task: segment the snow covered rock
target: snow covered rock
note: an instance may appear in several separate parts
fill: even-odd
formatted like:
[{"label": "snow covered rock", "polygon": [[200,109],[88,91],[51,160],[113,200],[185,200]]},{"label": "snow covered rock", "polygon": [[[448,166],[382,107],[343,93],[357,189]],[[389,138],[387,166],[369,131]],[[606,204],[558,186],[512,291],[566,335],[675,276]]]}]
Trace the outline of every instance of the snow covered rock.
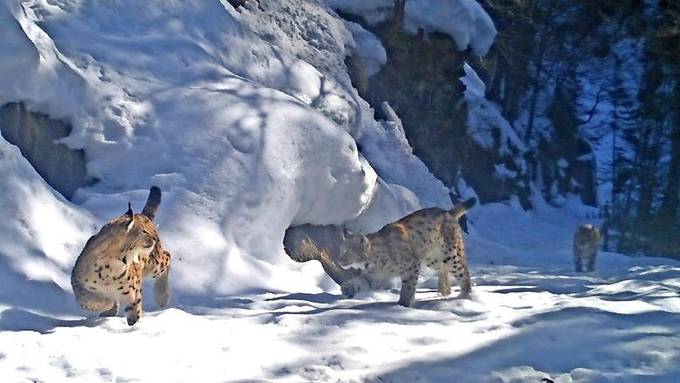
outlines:
[{"label": "snow covered rock", "polygon": [[447,34],[453,38],[459,49],[464,51],[469,45],[474,54],[481,57],[487,53],[496,36],[496,30],[493,22],[490,17],[476,0],[460,0],[456,1],[444,0],[410,0],[405,2],[405,27],[415,33],[419,29],[425,29],[425,31],[437,31]]},{"label": "snow covered rock", "polygon": [[0,132],[7,141],[19,147],[22,153],[45,180],[53,187],[66,197],[71,198],[77,189],[91,184],[93,180],[87,175],[85,154],[83,150],[72,150],[57,141],[67,136],[73,128],[62,121],[51,119],[44,115],[31,112],[21,103],[10,103],[0,107]]},{"label": "snow covered rock", "polygon": [[[493,21],[479,3],[475,0],[407,0],[404,5],[404,25],[408,31],[414,34],[421,29],[427,32],[438,32],[446,34],[454,40],[459,50],[464,50],[469,46],[474,54],[481,57],[487,53],[494,40],[497,33]],[[370,25],[374,25],[384,22],[393,16],[395,12],[395,0],[324,0],[332,8],[347,13],[360,16]]]}]

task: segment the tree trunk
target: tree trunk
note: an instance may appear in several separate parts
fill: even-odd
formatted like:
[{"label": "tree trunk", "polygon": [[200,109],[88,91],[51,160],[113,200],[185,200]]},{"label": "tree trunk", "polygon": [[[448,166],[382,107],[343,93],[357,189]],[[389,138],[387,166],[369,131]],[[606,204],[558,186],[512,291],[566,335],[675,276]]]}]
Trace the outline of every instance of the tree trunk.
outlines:
[{"label": "tree trunk", "polygon": [[669,172],[667,177],[668,181],[663,198],[661,210],[661,216],[664,224],[672,224],[677,218],[680,201],[680,125],[677,124],[671,135],[671,159]]},{"label": "tree trunk", "polygon": [[402,27],[403,25],[405,13],[405,6],[406,0],[395,0],[394,12],[396,25]]}]

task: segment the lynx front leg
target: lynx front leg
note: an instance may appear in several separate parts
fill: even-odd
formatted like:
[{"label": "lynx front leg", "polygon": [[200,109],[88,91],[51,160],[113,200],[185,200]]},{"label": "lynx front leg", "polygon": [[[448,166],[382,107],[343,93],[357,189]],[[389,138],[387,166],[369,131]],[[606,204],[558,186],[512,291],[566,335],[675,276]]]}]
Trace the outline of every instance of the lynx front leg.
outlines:
[{"label": "lynx front leg", "polygon": [[450,295],[451,291],[450,280],[450,275],[449,277],[450,270],[447,264],[441,264],[438,270],[438,291],[442,296],[446,296]]},{"label": "lynx front leg", "polygon": [[583,270],[582,265],[582,261],[579,250],[575,246],[574,249],[574,253],[573,258],[575,270],[577,272],[582,272]]},{"label": "lynx front leg", "polygon": [[596,252],[591,252],[587,258],[586,267],[588,271],[595,271],[595,264]]},{"label": "lynx front leg", "polygon": [[141,278],[138,276],[133,276],[127,289],[127,290],[122,293],[121,298],[122,303],[124,303],[127,320],[128,325],[132,326],[138,321],[141,316],[142,312]]},{"label": "lynx front leg", "polygon": [[169,301],[170,295],[169,278],[170,270],[170,266],[168,265],[164,272],[156,278],[154,286],[154,296],[155,300],[159,307],[163,308],[167,307]]},{"label": "lynx front leg", "polygon": [[399,304],[403,306],[407,307],[411,306],[414,300],[419,273],[420,263],[415,262],[401,275],[402,283],[401,287]]},{"label": "lynx front leg", "polygon": [[113,304],[111,308],[109,310],[105,311],[100,314],[100,317],[113,317],[117,316],[119,308],[119,305],[117,300],[113,300]]},{"label": "lynx front leg", "polygon": [[456,277],[461,291],[460,290],[459,298],[469,298],[471,291],[471,282],[468,269],[464,265],[458,269],[454,271],[456,273]]}]

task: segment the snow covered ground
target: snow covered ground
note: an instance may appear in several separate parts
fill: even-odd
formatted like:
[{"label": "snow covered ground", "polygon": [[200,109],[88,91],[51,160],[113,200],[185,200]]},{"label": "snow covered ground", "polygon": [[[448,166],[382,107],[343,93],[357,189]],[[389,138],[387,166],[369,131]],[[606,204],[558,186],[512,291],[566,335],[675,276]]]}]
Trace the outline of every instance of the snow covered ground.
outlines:
[{"label": "snow covered ground", "polygon": [[[284,255],[281,242],[285,228],[292,224],[343,224],[356,230],[370,231],[420,206],[448,206],[447,190],[412,153],[395,113],[388,121],[375,122],[372,110],[351,86],[344,61],[346,55],[355,54],[374,71],[385,62],[379,40],[359,26],[342,21],[325,4],[341,7],[337,1],[265,1],[236,10],[225,1],[0,0],[0,104],[23,101],[29,109],[71,122],[75,130],[63,143],[87,151],[89,174],[102,179],[98,185],[80,189],[71,203],[52,190],[13,146],[0,137],[0,377],[0,382],[124,381],[210,382],[247,380],[409,382],[413,381],[530,382],[549,376],[556,382],[674,381],[680,377],[678,327],[680,264],[667,260],[602,254],[596,274],[571,273],[570,244],[572,230],[593,213],[568,200],[559,211],[536,200],[537,212],[525,213],[513,203],[486,205],[472,210],[472,234],[467,238],[475,292],[472,301],[437,297],[432,273],[424,276],[413,309],[396,306],[398,290],[377,292],[346,300],[317,264],[296,264]],[[129,200],[138,211],[152,183],[165,190],[157,219],[165,246],[173,253],[171,308],[159,312],[147,298],[144,317],[131,328],[123,318],[85,319],[70,290],[69,272],[84,242],[108,219],[124,212]],[[450,30],[462,48],[468,43],[481,54],[492,42],[495,29],[476,2],[467,0],[448,10],[468,28]],[[440,31],[442,20],[424,20],[419,8],[408,8],[409,22]],[[385,13],[385,0],[344,3],[378,15]]]},{"label": "snow covered ground", "polygon": [[[366,294],[355,299],[343,299],[337,287],[318,293],[259,293],[204,297],[176,295],[169,309],[155,312],[151,304],[140,323],[129,328],[123,318],[83,319],[70,294],[45,286],[22,299],[0,296],[0,374],[5,382],[113,381],[117,382],[324,381],[417,382],[540,382],[543,377],[558,382],[668,382],[680,380],[680,263],[658,258],[630,258],[614,253],[600,253],[597,272],[577,274],[571,271],[570,240],[572,227],[585,220],[583,209],[555,209],[547,207],[530,214],[511,206],[494,203],[472,210],[473,233],[466,239],[475,287],[472,301],[438,297],[432,275],[423,279],[413,308],[398,307],[396,290]],[[321,268],[316,264],[304,264],[301,268]]]}]

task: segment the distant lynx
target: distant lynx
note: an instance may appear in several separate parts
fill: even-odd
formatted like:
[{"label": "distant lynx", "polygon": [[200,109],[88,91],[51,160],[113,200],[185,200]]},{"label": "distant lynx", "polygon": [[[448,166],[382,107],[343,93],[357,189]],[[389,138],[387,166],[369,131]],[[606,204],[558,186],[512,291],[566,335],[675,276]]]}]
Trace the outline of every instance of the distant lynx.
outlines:
[{"label": "distant lynx", "polygon": [[458,219],[477,202],[472,197],[448,211],[437,208],[430,208],[417,211],[392,224],[387,225],[377,232],[366,235],[350,235],[345,238],[345,250],[338,261],[342,265],[356,264],[363,268],[366,273],[387,276],[400,276],[402,283],[399,304],[409,307],[414,301],[417,282],[421,266],[425,266],[438,270],[439,282],[439,291],[446,295],[450,294],[449,272],[454,273],[461,289],[460,296],[467,297],[471,291],[471,285],[464,248],[464,244]]},{"label": "distant lynx", "polygon": [[574,235],[573,242],[573,252],[575,271],[579,272],[583,271],[582,263],[585,263],[587,271],[594,271],[598,244],[600,237],[599,231],[591,224],[579,225]]},{"label": "distant lynx", "polygon": [[142,278],[147,277],[157,278],[154,288],[155,299],[159,306],[165,307],[169,299],[169,283],[170,253],[163,249],[156,227],[152,220],[161,201],[161,190],[154,186],[151,190],[145,206],[141,214],[133,214],[131,208],[123,215],[110,221],[95,235],[88,240],[73,269],[71,280],[75,296],[82,308],[101,313],[101,316],[117,316],[119,301],[124,303],[128,325],[134,325],[142,315]]}]

